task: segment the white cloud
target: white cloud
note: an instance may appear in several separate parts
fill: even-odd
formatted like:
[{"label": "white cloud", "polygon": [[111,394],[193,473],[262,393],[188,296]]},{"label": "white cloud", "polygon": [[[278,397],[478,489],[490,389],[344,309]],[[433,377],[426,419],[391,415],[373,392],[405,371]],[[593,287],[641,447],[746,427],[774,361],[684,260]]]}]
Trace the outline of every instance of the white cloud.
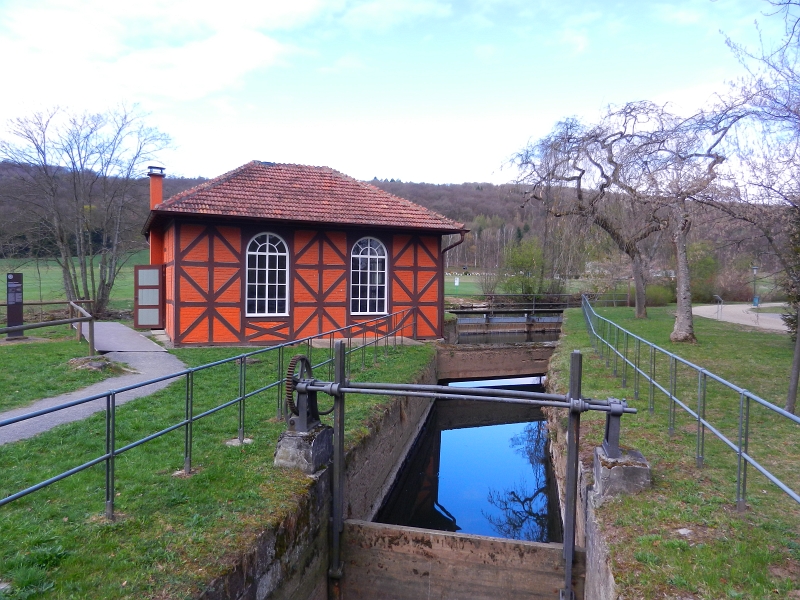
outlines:
[{"label": "white cloud", "polygon": [[490,61],[495,58],[498,54],[498,48],[493,44],[482,44],[475,47],[473,51],[475,55],[479,60],[486,61]]},{"label": "white cloud", "polygon": [[704,13],[696,9],[665,4],[660,4],[654,6],[657,17],[662,21],[679,25],[693,25],[701,22],[705,17]]},{"label": "white cloud", "polygon": [[348,53],[336,59],[332,65],[321,68],[320,71],[324,73],[344,73],[364,69],[365,65],[364,61],[356,54],[352,53]]},{"label": "white cloud", "polygon": [[115,78],[120,86],[127,85],[132,73],[140,72],[134,85],[136,92],[169,97],[175,99],[192,99],[205,96],[213,92],[225,89],[234,84],[244,75],[259,68],[275,63],[285,50],[279,43],[261,33],[244,29],[240,30],[228,29],[201,40],[191,42],[176,48],[165,47],[148,49],[130,53],[106,66],[110,78]]},{"label": "white cloud", "polygon": [[450,16],[452,12],[451,4],[435,0],[370,0],[353,6],[346,9],[342,19],[345,24],[355,28],[372,29],[385,29],[391,26],[421,17],[434,17],[441,18]]},{"label": "white cloud", "polygon": [[570,48],[574,54],[579,54],[585,51],[585,50],[589,45],[589,37],[585,32],[572,29],[565,29],[560,32],[560,38],[563,43],[570,47]]}]

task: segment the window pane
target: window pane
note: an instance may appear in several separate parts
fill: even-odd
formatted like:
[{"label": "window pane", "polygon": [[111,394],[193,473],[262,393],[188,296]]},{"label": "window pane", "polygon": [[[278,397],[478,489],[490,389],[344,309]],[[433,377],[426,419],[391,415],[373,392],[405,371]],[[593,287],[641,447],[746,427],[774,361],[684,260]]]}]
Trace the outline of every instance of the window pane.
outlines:
[{"label": "window pane", "polygon": [[287,302],[288,260],[286,244],[277,235],[264,233],[257,236],[248,244],[247,267],[246,305],[248,314],[268,314],[285,313]]}]

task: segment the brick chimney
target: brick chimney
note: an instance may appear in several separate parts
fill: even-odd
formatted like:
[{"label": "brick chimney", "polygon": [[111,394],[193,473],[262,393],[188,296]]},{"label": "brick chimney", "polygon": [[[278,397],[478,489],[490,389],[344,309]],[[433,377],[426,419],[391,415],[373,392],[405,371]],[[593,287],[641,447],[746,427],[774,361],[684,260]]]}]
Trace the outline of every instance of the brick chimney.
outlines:
[{"label": "brick chimney", "polygon": [[[152,211],[155,207],[163,202],[163,189],[164,167],[152,166],[148,166],[148,172],[147,174],[150,179],[150,208]],[[164,235],[162,230],[152,227],[149,234],[150,252],[150,265],[164,264]]]},{"label": "brick chimney", "polygon": [[148,172],[147,174],[150,179],[150,210],[154,209],[159,204],[163,202],[163,181],[165,168],[156,166],[148,166]]}]

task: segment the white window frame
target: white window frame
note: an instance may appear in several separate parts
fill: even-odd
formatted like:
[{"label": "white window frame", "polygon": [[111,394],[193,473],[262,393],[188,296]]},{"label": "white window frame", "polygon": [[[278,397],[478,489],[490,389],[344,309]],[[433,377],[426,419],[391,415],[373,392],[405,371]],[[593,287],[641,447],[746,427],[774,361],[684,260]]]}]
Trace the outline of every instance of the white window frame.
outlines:
[{"label": "white window frame", "polygon": [[388,255],[385,245],[375,237],[365,237],[358,240],[353,246],[351,251],[349,308],[351,315],[381,315],[388,314]]},{"label": "white window frame", "polygon": [[[245,313],[247,317],[262,317],[289,316],[289,261],[288,244],[279,236],[270,232],[263,232],[253,236],[248,244],[245,255],[245,269],[246,273],[245,294]],[[273,300],[275,304],[274,310],[270,311],[270,304]],[[255,311],[250,310],[251,302],[255,302]],[[263,302],[263,310],[259,312],[259,302]],[[279,311],[281,300],[283,304],[284,311]],[[270,293],[274,291],[275,297],[270,299]],[[263,241],[258,240],[265,237]],[[259,292],[263,293],[260,297]]]}]

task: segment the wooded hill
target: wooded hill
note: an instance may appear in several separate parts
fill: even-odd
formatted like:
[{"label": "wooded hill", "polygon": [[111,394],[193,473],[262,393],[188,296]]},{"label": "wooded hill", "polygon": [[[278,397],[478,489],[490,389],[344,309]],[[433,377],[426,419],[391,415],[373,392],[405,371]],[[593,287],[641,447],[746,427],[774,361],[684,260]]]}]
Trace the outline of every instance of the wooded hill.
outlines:
[{"label": "wooded hill", "polygon": [[[395,195],[405,198],[465,224],[470,231],[464,243],[446,254],[446,270],[461,273],[465,267],[472,272],[495,271],[502,269],[508,249],[525,240],[535,240],[541,249],[541,258],[536,268],[541,281],[563,281],[569,278],[588,277],[601,286],[614,279],[626,279],[629,275],[629,264],[603,233],[577,219],[557,218],[548,215],[543,206],[527,199],[522,188],[513,184],[496,185],[487,183],[433,184],[372,179],[368,183]],[[755,232],[715,211],[696,206],[690,241],[699,299],[708,299],[714,293],[723,293],[727,299],[746,299],[751,292],[750,264],[757,258],[765,275],[775,268]],[[0,162],[0,258],[54,257],[54,245],[49,238],[49,229],[33,198],[20,197],[15,182],[14,167]],[[143,177],[136,180],[124,218],[122,231],[127,249],[133,251],[148,247],[140,231],[149,210],[149,179]],[[667,278],[674,264],[670,238],[666,235],[655,235],[649,243],[651,283]],[[165,198],[206,181],[202,178],[183,178],[167,176],[164,181]]]}]

